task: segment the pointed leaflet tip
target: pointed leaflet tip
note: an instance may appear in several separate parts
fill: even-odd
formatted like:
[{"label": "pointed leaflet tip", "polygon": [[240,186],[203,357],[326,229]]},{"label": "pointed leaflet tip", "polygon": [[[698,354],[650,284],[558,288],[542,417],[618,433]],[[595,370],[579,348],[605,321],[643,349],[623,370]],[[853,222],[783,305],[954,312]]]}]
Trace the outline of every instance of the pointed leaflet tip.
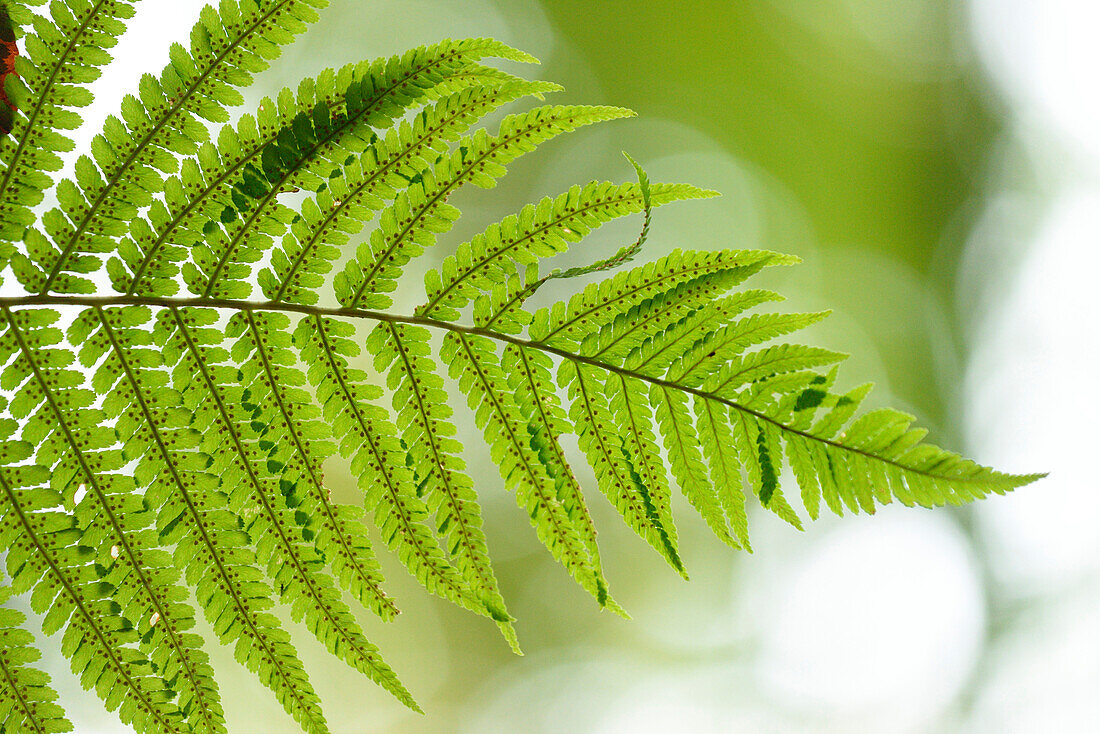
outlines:
[{"label": "pointed leaflet tip", "polygon": [[[648,176],[638,162],[629,154],[625,150],[620,152],[634,168],[645,193],[648,202],[648,193],[650,185]],[[692,192],[689,198],[698,198],[700,199],[721,197],[722,193],[715,190],[703,189],[691,186]]]},{"label": "pointed leaflet tip", "polygon": [[[471,38],[457,42],[464,47],[475,46],[480,46],[485,49],[487,56],[523,63],[541,64],[540,60],[529,53],[519,50],[492,38]],[[449,39],[440,43],[449,43]]]},{"label": "pointed leaflet tip", "polygon": [[642,188],[644,199],[648,204],[649,198],[649,181],[648,176],[642,167],[625,151],[621,151],[623,155],[635,170],[640,184]]},{"label": "pointed leaflet tip", "polygon": [[642,167],[623,150],[623,154],[635,169],[639,180],[639,188],[642,196],[644,220],[642,229],[636,241],[619,249],[614,255],[586,266],[570,268],[566,270],[556,270],[552,272],[545,278],[537,282],[536,287],[546,280],[577,277],[618,267],[631,261],[640,250],[648,237],[652,215],[651,189],[648,176]]},{"label": "pointed leaflet tip", "polygon": [[497,624],[503,636],[514,654],[518,656],[524,656],[525,654],[522,649],[518,640],[518,636],[512,623],[498,620]]},{"label": "pointed leaflet tip", "polygon": [[613,600],[609,598],[607,604],[603,605],[601,610],[608,610],[624,620],[628,621],[632,620],[632,616],[623,607]]}]

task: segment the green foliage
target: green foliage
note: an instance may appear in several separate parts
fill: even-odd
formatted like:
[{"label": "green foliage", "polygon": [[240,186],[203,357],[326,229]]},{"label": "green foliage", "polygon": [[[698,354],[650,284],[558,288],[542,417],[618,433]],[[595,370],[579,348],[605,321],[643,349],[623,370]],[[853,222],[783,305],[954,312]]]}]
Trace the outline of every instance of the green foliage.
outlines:
[{"label": "green foliage", "polygon": [[[20,626],[26,621],[24,614],[10,608],[0,607],[0,692],[0,728],[6,731],[25,731],[39,733],[72,731],[73,727],[64,717],[64,711],[56,704],[57,694],[49,686],[49,678],[42,672],[27,666],[40,658],[40,653],[33,645],[33,635]],[[28,500],[33,501],[24,491],[17,478],[14,485],[4,476],[0,481],[6,509],[21,498],[25,507]],[[7,442],[1,449],[6,460],[27,458],[30,448],[26,443]],[[18,539],[22,528],[17,524],[26,517],[17,514],[5,523],[3,540],[10,541]],[[12,588],[4,587],[0,589],[0,602],[7,602],[12,592]],[[6,438],[15,424],[7,420],[2,430]],[[46,522],[56,521],[62,516],[52,513]]]},{"label": "green foliage", "polygon": [[[492,189],[514,160],[560,134],[632,114],[620,108],[548,105],[509,114],[492,134],[478,124],[499,107],[558,90],[481,65],[482,59],[534,60],[491,39],[446,41],[395,57],[325,71],[225,125],[246,84],[314,17],[322,0],[227,0],[203,11],[187,49],[175,45],[160,76],[147,75],[76,163],[74,178],[53,182],[94,81],[134,8],[122,0],[57,0],[42,14],[8,3],[24,53],[5,88],[18,110],[0,148],[0,250],[22,293],[0,296],[0,539],[7,551],[2,600],[24,593],[44,634],[61,633],[60,650],[81,682],[138,732],[227,732],[218,688],[195,622],[197,610],[306,732],[327,732],[317,694],[273,608],[281,603],[334,655],[417,711],[417,704],[363,632],[343,594],[387,621],[397,614],[374,553],[375,535],[427,590],[494,622],[517,652],[519,643],[493,569],[474,480],[465,469],[454,404],[462,395],[503,477],[542,544],[599,606],[626,615],[609,593],[585,488],[571,468],[566,434],[575,434],[600,490],[636,533],[686,578],[672,511],[674,483],[724,544],[749,550],[749,497],[799,529],[803,519],[784,494],[783,466],[792,470],[805,514],[867,512],[892,501],[927,506],[965,503],[1036,479],[1000,474],[928,444],[902,412],[879,410],[855,416],[868,388],[834,392],[838,352],[775,341],[827,315],[747,312],[781,298],[768,290],[732,290],[764,267],[792,265],[797,258],[756,250],[681,252],[611,275],[537,311],[525,304],[547,282],[613,270],[636,256],[648,237],[654,207],[714,194],[685,184],[652,183],[635,161],[638,183],[592,182],[531,204],[461,244],[425,277],[423,302],[409,315],[389,311],[406,265],[440,240],[461,214],[447,199],[468,184]],[[71,730],[42,674],[29,666],[38,654],[18,612],[0,610],[0,729],[45,732]],[[590,266],[545,271],[545,264],[612,219],[642,213],[639,238]],[[347,459],[364,498],[360,506],[333,502],[324,478],[324,461]],[[374,227],[353,247],[353,238],[375,217]],[[304,191],[299,204],[281,194]]]}]

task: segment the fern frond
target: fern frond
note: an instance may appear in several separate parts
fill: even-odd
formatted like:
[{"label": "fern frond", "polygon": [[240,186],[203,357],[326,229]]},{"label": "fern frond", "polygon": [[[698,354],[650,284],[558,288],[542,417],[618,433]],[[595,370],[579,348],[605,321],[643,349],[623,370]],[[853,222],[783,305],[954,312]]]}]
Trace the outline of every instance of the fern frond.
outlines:
[{"label": "fern frond", "polygon": [[[303,541],[295,509],[289,506],[284,493],[293,496],[295,484],[311,482],[312,457],[295,457],[285,442],[272,446],[266,427],[278,422],[286,407],[269,394],[267,411],[250,401],[259,400],[272,367],[267,351],[261,355],[264,340],[256,323],[235,326],[247,335],[237,342],[255,350],[255,357],[238,368],[256,374],[250,379],[234,377],[231,383],[240,387],[230,390],[218,381],[218,375],[225,375],[228,369],[202,350],[200,342],[209,336],[209,330],[190,328],[209,320],[200,314],[190,314],[196,323],[189,325],[185,316],[177,312],[171,318],[190,355],[182,364],[197,367],[202,373],[200,389],[208,393],[215,413],[210,419],[235,423],[233,445],[212,451],[215,463],[226,462],[239,477],[230,498],[230,509],[246,519],[246,530],[256,541],[257,561],[266,568],[281,599],[291,605],[294,618],[302,619],[334,655],[366,674],[414,709],[416,705],[379,656],[376,648],[366,640],[347,607],[340,600],[329,577],[321,571],[324,562],[314,549]],[[290,647],[275,650],[282,668],[279,679],[270,674],[265,682],[276,691],[286,709],[300,720],[307,715],[319,730],[324,726],[314,694]],[[319,518],[318,536],[332,552],[351,551],[355,554],[341,564],[345,575],[349,562],[358,562],[361,570],[377,572],[372,556],[363,557],[366,539],[360,530],[354,536],[347,532],[356,528],[352,518],[330,507],[331,516]],[[352,547],[340,548],[337,533]],[[235,415],[232,404],[240,404],[245,411]],[[285,643],[285,636],[277,629],[276,642]],[[315,431],[319,424],[314,420],[310,425]],[[282,473],[271,475],[274,466]]]},{"label": "fern frond", "polygon": [[[65,369],[72,362],[72,353],[55,347],[63,336],[53,325],[59,314],[46,310],[12,311],[4,306],[4,351],[16,357],[3,371],[4,384],[18,391],[9,408],[15,418],[25,420],[21,436],[37,447],[33,471],[8,470],[3,480],[10,539],[8,566],[15,591],[33,588],[32,609],[47,613],[42,629],[49,634],[67,627],[61,648],[85,687],[93,687],[111,710],[119,706],[119,716],[140,731],[178,731],[183,716],[172,700],[172,688],[157,663],[133,647],[122,647],[148,635],[178,660],[191,660],[193,640],[182,637],[187,608],[177,601],[183,597],[151,541],[142,499],[131,493],[128,477],[114,473],[124,465],[119,452],[106,449],[113,443],[109,429],[98,428],[99,414],[87,408],[91,392],[74,388],[80,381],[75,372]],[[63,504],[68,512],[39,512]],[[193,671],[202,663],[196,659],[189,667]]]},{"label": "fern frond", "polygon": [[751,546],[748,535],[748,522],[741,468],[729,422],[728,407],[700,396],[695,396],[695,408],[700,444],[709,466],[711,481],[727,519],[742,547],[751,552]]},{"label": "fern frond", "polygon": [[496,87],[478,88],[450,95],[433,107],[425,110],[411,124],[403,123],[366,151],[359,159],[344,167],[340,177],[330,179],[328,188],[307,202],[281,249],[274,250],[272,269],[260,272],[260,283],[265,295],[273,301],[288,300],[314,304],[319,299],[315,289],[324,283],[323,275],[331,269],[331,261],[340,255],[340,249],[387,200],[392,200],[414,177],[421,177],[431,160],[446,152],[446,143],[455,141],[462,132],[494,108],[528,94],[539,94],[559,89],[555,84],[515,82]]},{"label": "fern frond", "polygon": [[[61,169],[62,161],[58,153],[73,150],[74,144],[67,132],[80,126],[81,116],[73,109],[88,106],[94,96],[87,86],[99,77],[101,67],[111,60],[108,50],[114,46],[125,29],[125,21],[135,14],[131,0],[94,0],[90,2],[54,2],[49,16],[30,13],[18,3],[9,6],[16,29],[29,22],[31,32],[23,35],[24,53],[15,58],[15,74],[5,76],[5,92],[13,107],[11,132],[0,141],[0,239],[18,243],[36,220],[31,209],[43,200],[44,194],[53,184],[53,173]],[[34,269],[21,264],[25,276],[29,278]]]},{"label": "fern frond", "polygon": [[347,308],[385,308],[392,300],[384,294],[393,290],[404,265],[434,243],[437,234],[448,231],[459,212],[445,201],[456,189],[469,182],[483,188],[492,188],[506,171],[505,165],[547,140],[585,125],[632,115],[629,111],[615,107],[545,106],[520,115],[511,115],[502,120],[496,137],[480,129],[455,151],[438,162],[432,171],[410,185],[380,216],[380,226],[372,233],[370,242],[360,245],[354,258],[337,277],[335,283],[337,300]]},{"label": "fern frond", "polygon": [[[673,519],[672,480],[722,542],[749,551],[749,498],[800,529],[803,521],[780,485],[784,461],[791,466],[806,514],[873,512],[882,504],[955,505],[1027,484],[1039,475],[1004,475],[926,443],[909,415],[886,409],[857,414],[869,387],[835,391],[839,353],[782,341],[826,314],[745,313],[782,297],[767,290],[730,291],[764,268],[798,259],[762,250],[683,251],[608,277],[537,311],[526,305],[547,283],[617,268],[636,256],[648,237],[654,207],[713,194],[684,184],[653,183],[631,158],[639,183],[590,182],[533,203],[460,244],[425,279],[425,301],[409,315],[388,311],[406,265],[438,241],[460,215],[448,198],[468,184],[492,189],[514,160],[560,134],[633,113],[617,107],[545,106],[505,116],[494,135],[479,124],[502,105],[559,89],[480,64],[487,57],[527,63],[533,58],[490,39],[447,40],[393,57],[322,71],[210,136],[255,74],[314,17],[326,0],[227,0],[203,10],[188,49],[177,45],[159,78],[148,74],[75,164],[75,178],[51,184],[95,79],[132,9],[130,0],[53,0],[48,16],[0,0],[1,40],[9,10],[27,50],[3,83],[13,104],[12,135],[0,137],[0,270],[11,269],[27,293],[0,296],[0,533],[11,593],[24,594],[80,680],[139,733],[228,734],[212,670],[194,626],[188,587],[213,630],[307,733],[328,734],[318,695],[273,609],[277,600],[334,655],[416,711],[415,701],[362,631],[342,591],[387,621],[396,615],[366,525],[368,513],[383,542],[427,591],[494,620],[517,653],[518,641],[491,563],[475,481],[467,474],[444,378],[455,380],[504,480],[547,550],[600,606],[627,616],[609,595],[588,498],[566,459],[573,433],[602,493],[632,529],[686,578]],[[45,676],[28,666],[37,656],[16,612],[0,607],[0,730],[47,732],[70,730]],[[644,214],[638,239],[589,264],[542,274],[540,264],[614,218]],[[336,504],[325,485],[322,462],[337,453],[349,459],[364,505]],[[51,192],[60,204],[36,219],[35,209]],[[105,275],[120,294],[91,294]],[[280,195],[302,190],[302,205],[294,211]],[[376,227],[353,249],[353,238],[376,216]],[[356,363],[369,358],[382,384]]]},{"label": "fern frond", "polygon": [[345,111],[332,120],[320,115],[294,117],[294,123],[282,130],[274,143],[268,145],[261,159],[263,179],[256,175],[246,195],[233,199],[237,210],[247,210],[239,220],[233,214],[221,216],[226,231],[203,224],[206,243],[192,252],[194,264],[184,269],[184,278],[192,292],[210,296],[240,297],[251,289],[242,279],[250,264],[271,244],[271,236],[281,233],[294,216],[288,208],[278,203],[275,196],[291,188],[320,189],[341,163],[349,163],[376,138],[370,126],[387,127],[410,105],[467,83],[479,82],[491,88],[499,85],[500,79],[471,71],[468,59],[490,54],[515,58],[517,54],[503,44],[474,39],[465,42],[438,44],[369,72],[354,82],[344,100]]},{"label": "fern frond", "polygon": [[218,11],[207,5],[192,32],[190,51],[175,43],[170,50],[170,62],[159,78],[147,75],[141,79],[138,95],[124,98],[121,119],[109,117],[103,132],[92,141],[92,157],[82,156],[76,165],[76,181],[62,180],[56,189],[60,207],[42,217],[49,240],[43,239],[32,257],[40,272],[22,282],[26,289],[39,292],[88,293],[94,286],[84,275],[100,268],[99,254],[114,251],[116,238],[126,233],[128,222],[163,186],[158,172],[171,173],[179,166],[176,156],[193,154],[209,134],[200,121],[223,122],[229,118],[226,108],[244,100],[235,87],[249,84],[253,74],[264,69],[279,52],[279,45],[287,43],[317,17],[314,7],[323,7],[327,0],[233,0],[223,3]]},{"label": "fern frond", "polygon": [[[530,315],[522,309],[523,304],[546,282],[553,279],[569,278],[609,269],[628,261],[637,253],[648,237],[653,205],[651,186],[647,174],[630,156],[624,153],[639,175],[638,191],[644,213],[644,223],[640,234],[633,244],[625,246],[612,256],[586,266],[554,271],[544,277],[539,277],[540,271],[537,260],[515,268],[507,268],[487,286],[488,292],[470,296],[474,301],[473,315],[475,324],[486,329],[495,329],[508,333],[516,333],[530,322]],[[562,233],[573,233],[569,228],[563,228]],[[711,192],[699,192],[700,197]]]},{"label": "fern frond", "polygon": [[507,488],[515,490],[517,502],[525,509],[540,540],[586,591],[603,606],[608,604],[607,591],[601,577],[592,566],[588,551],[568,512],[558,500],[555,483],[533,447],[526,421],[508,390],[504,389],[508,383],[493,343],[485,338],[451,332],[445,336],[441,357],[448,364],[451,377],[458,379],[460,387],[467,395],[470,408],[475,411],[475,422],[483,431],[494,461],[499,467]]},{"label": "fern frond", "polygon": [[664,445],[667,449],[669,467],[682,492],[719,539],[734,548],[740,547],[731,535],[729,521],[723,508],[718,482],[708,481],[699,434],[690,412],[686,395],[662,385],[651,385],[649,399],[655,410],[656,421],[660,429]]},{"label": "fern frond", "polygon": [[[248,534],[200,533],[176,557],[186,565],[192,577],[205,572],[202,560],[214,562],[218,576],[244,568],[239,582],[228,585],[229,599],[220,597],[220,583],[200,583],[198,598],[222,642],[236,642],[235,656],[272,689],[283,706],[307,731],[328,731],[318,701],[302,665],[275,617],[262,611],[270,606],[270,586],[262,581],[257,564],[270,568],[274,557],[290,569],[304,567],[303,553],[314,559],[307,546],[293,541],[296,524],[279,512],[277,479],[264,472],[268,452],[260,447],[243,406],[243,389],[229,386],[218,378],[227,378],[228,385],[237,384],[237,370],[223,364],[226,353],[217,346],[222,338],[208,327],[217,317],[211,311],[166,309],[158,314],[156,337],[172,368],[173,384],[194,416],[192,425],[203,434],[202,450],[210,457],[210,470],[221,476],[221,485],[228,494],[225,514],[216,505],[210,509],[219,530],[238,531],[244,523],[237,519],[247,508],[250,522],[242,528]],[[241,550],[253,537],[257,541],[255,556],[251,549]],[[187,508],[194,522],[197,507],[192,503]],[[272,546],[275,540],[283,541],[280,550]],[[225,435],[209,430],[216,425]],[[288,585],[278,591],[289,593]]]},{"label": "fern frond", "polygon": [[352,469],[358,473],[366,504],[389,547],[394,550],[413,576],[431,592],[479,612],[483,609],[457,571],[451,566],[426,521],[428,509],[413,488],[416,484],[397,439],[398,433],[384,410],[368,401],[381,396],[381,390],[368,382],[365,373],[348,367],[347,358],[359,354],[359,348],[349,337],[352,329],[341,321],[315,316],[300,321],[295,333],[295,341],[309,368],[308,373],[322,403],[324,416],[333,426],[334,435],[342,436],[339,445],[341,454],[352,459]]},{"label": "fern frond", "polygon": [[[447,257],[439,269],[429,271],[425,278],[426,303],[417,309],[417,314],[444,320],[455,320],[460,316],[460,309],[484,291],[504,280],[511,271],[565,251],[571,243],[578,242],[593,230],[615,218],[642,211],[647,197],[639,184],[616,185],[610,182],[593,182],[583,187],[575,186],[555,198],[545,198],[536,205],[528,205],[521,212],[493,225],[457,248],[456,254]],[[660,184],[648,190],[648,201],[655,207],[675,201],[710,196],[715,193],[684,185]]]},{"label": "fern frond", "polygon": [[[475,65],[474,60],[493,55],[520,61],[531,58],[490,39],[469,39],[462,41],[448,41],[411,51],[402,56],[350,65],[303,80],[296,95],[286,90],[273,101],[265,98],[255,116],[245,114],[236,127],[224,126],[215,146],[204,143],[197,157],[184,159],[180,174],[165,183],[165,203],[154,202],[147,219],[135,219],[120,247],[120,257],[108,268],[116,288],[123,292],[171,295],[178,286],[174,279],[191,246],[203,244],[211,232],[257,209],[255,200],[267,198],[259,207],[271,206],[270,198],[295,186],[318,185],[352,153],[361,152],[371,143],[370,129],[386,127],[413,104],[492,79],[491,85],[505,82],[492,71]],[[201,262],[218,260],[215,253],[197,256]]]},{"label": "fern frond", "polygon": [[607,401],[604,381],[598,372],[587,364],[566,360],[559,367],[558,383],[568,386],[571,403],[569,417],[573,421],[580,445],[594,471],[600,488],[634,531],[660,553],[673,568],[686,577],[674,540],[664,525],[658,508],[644,479],[635,467]]},{"label": "fern frond", "polygon": [[[825,366],[845,359],[847,355],[820,348],[789,344],[779,344],[730,360],[703,380],[702,389],[710,394],[728,397],[738,395],[737,388],[771,376]],[[693,380],[684,380],[689,387]],[[677,365],[670,370],[675,373]]]},{"label": "fern frond", "polygon": [[419,495],[424,496],[435,517],[436,527],[457,567],[491,618],[496,621],[509,644],[518,651],[518,642],[489,560],[479,507],[471,478],[464,472],[465,464],[459,456],[462,446],[454,437],[457,429],[447,420],[453,413],[447,405],[442,381],[430,356],[427,330],[402,324],[385,323],[379,325],[367,339],[367,348],[375,357],[375,370],[387,374],[387,386],[393,392],[392,401],[403,443],[407,449]]},{"label": "fern frond", "polygon": [[248,391],[248,402],[257,406],[251,416],[251,422],[267,424],[262,438],[273,445],[266,458],[269,467],[277,467],[281,489],[290,508],[316,521],[304,528],[313,537],[321,555],[338,557],[347,571],[355,570],[361,601],[382,617],[392,619],[397,610],[381,588],[382,578],[365,532],[347,517],[342,520],[324,488],[318,456],[332,453],[331,433],[302,386],[306,383],[305,376],[294,367],[289,322],[283,314],[245,314],[227,326],[227,335],[241,335],[231,355],[242,370],[241,381]]},{"label": "fern frond", "polygon": [[648,501],[647,510],[662,531],[662,544],[667,547],[672,556],[678,558],[678,540],[671,512],[671,493],[667,480],[664,462],[657,447],[652,429],[653,417],[646,395],[645,384],[621,373],[608,376],[605,382],[609,405],[620,434],[627,459],[638,479],[645,488]]},{"label": "fern frond", "polygon": [[[49,676],[28,664],[38,660],[41,655],[33,645],[33,635],[20,627],[25,621],[25,615],[13,609],[0,606],[0,729],[12,732],[21,731],[30,734],[48,734],[72,731],[74,726],[65,718],[64,710],[55,703],[59,695],[49,686]],[[7,602],[11,594],[7,587],[0,587],[0,603]]]},{"label": "fern frond", "polygon": [[[80,381],[75,372],[65,369],[67,351],[56,351],[54,359],[40,362],[41,346],[34,353],[27,348],[28,336],[9,312],[7,324],[21,352],[5,372],[5,377],[28,378],[17,393],[23,408],[37,409],[26,424],[24,435],[39,429],[50,433],[47,443],[41,444],[35,460],[42,466],[52,466],[51,486],[60,489],[81,533],[80,543],[93,550],[104,581],[114,587],[113,599],[121,604],[121,614],[134,625],[154,667],[181,694],[179,704],[184,711],[193,707],[219,709],[218,696],[206,655],[201,650],[201,637],[184,632],[194,625],[192,609],[182,601],[187,595],[176,583],[178,575],[149,526],[152,519],[145,502],[155,505],[159,487],[150,487],[143,499],[133,493],[132,478],[113,472],[123,467],[124,456],[108,447],[115,441],[111,431],[95,424],[98,412],[84,406],[92,393],[78,389],[67,389]],[[88,321],[105,318],[100,310],[81,315],[69,329],[69,342],[79,346],[82,363],[87,367],[98,361],[107,347],[108,334],[97,340],[87,330]],[[118,375],[117,366],[108,362],[97,369],[92,382],[106,397],[104,404],[130,403],[132,396],[114,384]],[[35,334],[39,344],[60,343],[60,333],[50,327],[29,324],[21,327]],[[116,312],[121,324],[142,320],[142,308]],[[83,498],[77,498],[77,483],[85,489]]]},{"label": "fern frond", "polygon": [[552,362],[547,355],[537,351],[524,349],[514,344],[508,344],[505,349],[502,364],[518,407],[526,418],[531,447],[537,454],[545,470],[554,480],[557,498],[586,547],[598,587],[597,601],[626,616],[608,597],[607,582],[603,575],[595,528],[582,490],[567,461],[560,440],[563,435],[571,432],[568,417],[558,401],[551,373]]},{"label": "fern frond", "polygon": [[311,629],[332,653],[362,672],[414,709],[418,708],[373,644],[369,644],[347,606],[340,600],[328,575],[319,572],[322,558],[310,553],[289,535],[299,511],[318,519],[323,528],[316,534],[324,551],[351,551],[354,542],[357,554],[344,560],[357,562],[359,570],[369,574],[360,584],[368,605],[386,618],[397,612],[380,588],[381,574],[372,554],[365,553],[370,547],[365,533],[358,529],[353,540],[343,534],[353,525],[340,522],[321,484],[319,466],[313,452],[326,452],[326,440],[330,435],[323,422],[316,420],[316,409],[297,386],[305,382],[304,376],[288,365],[290,337],[286,317],[281,314],[255,314],[247,312],[231,320],[225,333],[239,337],[233,348],[233,358],[240,365],[248,402],[257,404],[250,422],[266,425],[259,441],[274,444],[267,455],[267,465],[280,465],[279,486],[290,498],[289,507],[277,509],[274,496],[261,494],[254,497],[261,511],[253,522],[253,537],[272,536],[269,552],[264,541],[258,544],[261,562],[268,551],[268,568],[284,600],[290,602],[296,620],[304,618]]},{"label": "fern frond", "polygon": [[669,378],[686,385],[698,386],[717,368],[729,362],[747,348],[806,327],[828,316],[829,312],[791,314],[779,313],[759,314],[744,318],[710,333],[698,340],[686,354],[669,371]]},{"label": "fern frond", "polygon": [[[648,238],[651,225],[654,204],[651,185],[647,172],[624,150],[623,155],[635,170],[638,177],[638,187],[641,194],[644,216],[643,225],[638,237],[632,244],[625,245],[612,255],[587,265],[569,268],[563,271],[555,269],[546,280],[577,277],[616,268],[632,260],[641,250]],[[718,196],[717,192],[699,190],[687,198],[700,198]]]},{"label": "fern frond", "polygon": [[533,315],[529,331],[534,341],[554,346],[574,345],[594,330],[612,321],[621,313],[680,284],[708,275],[725,271],[730,273],[729,286],[734,285],[766,266],[798,262],[795,258],[766,251],[731,250],[712,252],[674,250],[671,254],[659,260],[590,285],[570,299],[539,310]]},{"label": "fern frond", "polygon": [[580,345],[580,353],[608,362],[619,364],[629,354],[640,347],[652,335],[662,335],[673,325],[682,321],[699,310],[713,303],[715,298],[737,283],[740,275],[735,271],[719,271],[681,283],[673,288],[641,302],[615,317],[612,321],[587,336]]},{"label": "fern frond", "polygon": [[[654,377],[664,375],[669,367],[694,345],[697,340],[725,324],[742,312],[766,302],[783,300],[782,296],[774,292],[757,289],[750,289],[706,303],[674,323],[655,333],[647,333],[645,340],[629,352],[623,366]],[[721,286],[721,282],[708,281],[708,285]]]},{"label": "fern frond", "polygon": [[755,489],[759,503],[801,531],[803,525],[792,507],[788,504],[779,487],[779,475],[782,465],[782,456],[779,450],[778,435],[773,425],[765,421],[760,421],[744,411],[734,410],[731,414],[731,424],[733,428],[734,440],[748,479],[748,486]]},{"label": "fern frond", "polygon": [[[140,328],[152,318],[147,309],[131,308],[111,311],[92,309],[81,315],[69,330],[70,341],[81,345],[80,356],[85,366],[101,362],[92,381],[100,392],[109,393],[103,404],[110,418],[116,418],[116,429],[125,458],[137,458],[134,477],[146,487],[145,500],[152,507],[164,507],[174,503],[176,494],[194,504],[197,485],[209,491],[214,483],[209,476],[199,473],[202,456],[185,450],[196,446],[198,436],[185,425],[189,415],[169,389],[165,388],[166,375],[157,369],[163,362],[153,348],[151,334]],[[180,699],[179,703],[195,732],[226,732],[224,716],[205,654],[194,654],[195,661],[184,658],[179,661],[186,676],[176,686]],[[163,510],[157,517],[158,527],[164,515]],[[172,661],[161,660],[155,661],[162,666]],[[193,522],[201,523],[204,518],[196,517]]]}]

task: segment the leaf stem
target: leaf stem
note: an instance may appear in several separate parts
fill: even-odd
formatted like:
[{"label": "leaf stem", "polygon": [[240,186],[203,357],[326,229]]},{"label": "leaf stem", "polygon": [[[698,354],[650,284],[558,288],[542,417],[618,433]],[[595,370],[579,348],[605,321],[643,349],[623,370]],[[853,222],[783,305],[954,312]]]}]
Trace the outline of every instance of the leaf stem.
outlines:
[{"label": "leaf stem", "polygon": [[407,324],[471,335],[483,336],[497,341],[544,352],[580,364],[584,364],[622,376],[631,377],[650,384],[679,391],[722,404],[743,414],[772,425],[784,432],[893,466],[903,471],[934,479],[945,479],[956,483],[972,481],[969,477],[949,477],[913,467],[833,440],[820,437],[788,425],[768,415],[716,394],[673,382],[535,341],[478,327],[457,324],[426,317],[394,314],[374,310],[338,307],[328,307],[266,301],[262,302],[201,297],[177,298],[146,296],[92,296],[38,294],[12,297],[0,297],[0,308],[28,306],[141,306],[171,308],[211,308],[245,312],[278,312],[327,317],[362,319],[391,324]]}]

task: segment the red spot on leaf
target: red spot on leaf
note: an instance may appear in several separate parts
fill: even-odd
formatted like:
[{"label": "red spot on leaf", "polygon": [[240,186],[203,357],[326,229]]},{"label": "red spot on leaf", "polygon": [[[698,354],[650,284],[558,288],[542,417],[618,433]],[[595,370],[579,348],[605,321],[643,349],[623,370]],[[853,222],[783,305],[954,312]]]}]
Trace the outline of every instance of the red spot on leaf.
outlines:
[{"label": "red spot on leaf", "polygon": [[18,55],[18,48],[16,44],[13,25],[5,7],[0,3],[0,137],[10,133],[13,125],[13,118],[12,114],[16,109],[15,105],[8,99],[4,87],[4,82],[9,74],[14,74],[15,59]]}]

